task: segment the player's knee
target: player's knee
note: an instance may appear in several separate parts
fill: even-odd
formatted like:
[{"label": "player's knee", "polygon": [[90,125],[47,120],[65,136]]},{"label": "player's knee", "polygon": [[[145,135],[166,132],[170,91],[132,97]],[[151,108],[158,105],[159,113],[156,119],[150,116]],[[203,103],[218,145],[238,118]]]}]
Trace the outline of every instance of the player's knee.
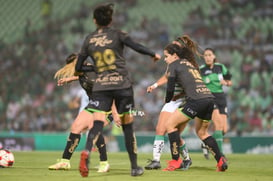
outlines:
[{"label": "player's knee", "polygon": [[165,135],[166,132],[166,128],[164,127],[156,127],[156,134],[159,135]]},{"label": "player's knee", "polygon": [[80,122],[74,122],[71,126],[71,132],[76,133],[74,134],[79,134],[87,128],[88,127],[83,124],[78,123]]}]

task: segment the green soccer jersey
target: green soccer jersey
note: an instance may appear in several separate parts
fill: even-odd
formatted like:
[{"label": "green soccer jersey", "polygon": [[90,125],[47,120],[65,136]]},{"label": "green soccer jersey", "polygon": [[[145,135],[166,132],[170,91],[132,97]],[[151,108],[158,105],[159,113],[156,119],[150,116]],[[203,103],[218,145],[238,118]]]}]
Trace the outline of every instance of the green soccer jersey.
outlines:
[{"label": "green soccer jersey", "polygon": [[224,64],[218,63],[214,63],[212,70],[209,66],[205,65],[200,66],[201,75],[203,80],[206,85],[210,90],[213,93],[221,93],[223,92],[222,85],[220,82],[222,79],[226,80],[230,80],[231,76],[228,70]]}]

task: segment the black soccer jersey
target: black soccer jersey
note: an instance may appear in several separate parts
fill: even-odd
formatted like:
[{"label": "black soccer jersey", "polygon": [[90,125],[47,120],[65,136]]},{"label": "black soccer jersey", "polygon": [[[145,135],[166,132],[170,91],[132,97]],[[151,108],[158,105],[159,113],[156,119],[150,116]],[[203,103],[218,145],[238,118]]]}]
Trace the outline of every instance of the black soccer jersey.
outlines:
[{"label": "black soccer jersey", "polygon": [[92,95],[93,85],[96,78],[96,74],[93,70],[93,72],[86,72],[82,75],[79,76],[79,82],[81,86],[86,92],[89,98]]},{"label": "black soccer jersey", "polygon": [[[176,83],[175,86],[174,93],[174,97],[175,97],[179,95],[183,95],[184,93],[184,91],[180,85]],[[168,75],[168,71],[169,67],[168,65],[165,73],[165,75]]]},{"label": "black soccer jersey", "polygon": [[186,96],[186,98],[190,98],[195,100],[204,98],[213,97],[213,96],[210,91],[206,86],[203,81],[198,70],[188,61],[185,59],[181,60],[178,60],[174,62],[169,65],[168,74],[168,85],[167,90],[169,95],[170,93],[174,91],[175,85],[175,84],[179,84],[184,91]]},{"label": "black soccer jersey", "polygon": [[155,56],[155,53],[149,50],[145,47],[135,42],[130,38],[128,34],[118,30],[112,28],[106,27],[107,28],[98,29],[86,37],[86,38],[82,47],[78,61],[76,65],[76,71],[84,71],[81,67],[83,60],[90,56],[94,61],[94,65],[97,77],[94,83],[93,91],[122,89],[126,88],[131,87],[132,83],[128,72],[126,68],[126,62],[123,55],[124,46],[128,46],[138,52],[146,55]]}]

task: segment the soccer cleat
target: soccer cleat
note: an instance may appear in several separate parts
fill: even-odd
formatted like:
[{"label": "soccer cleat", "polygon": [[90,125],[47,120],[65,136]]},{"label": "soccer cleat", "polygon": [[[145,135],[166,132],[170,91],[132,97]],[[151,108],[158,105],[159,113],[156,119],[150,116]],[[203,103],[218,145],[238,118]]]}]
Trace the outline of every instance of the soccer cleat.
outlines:
[{"label": "soccer cleat", "polygon": [[209,160],[209,151],[205,144],[201,143],[201,147],[203,152],[204,157],[208,160]]},{"label": "soccer cleat", "polygon": [[226,161],[227,163],[228,159],[227,158],[224,154],[222,155]]},{"label": "soccer cleat", "polygon": [[131,170],[131,176],[139,176],[143,175],[144,171],[143,168],[138,166],[138,167]]},{"label": "soccer cleat", "polygon": [[217,168],[216,171],[221,172],[223,172],[228,169],[228,165],[225,158],[222,156],[217,164]]},{"label": "soccer cleat", "polygon": [[70,160],[66,159],[58,159],[56,164],[54,164],[48,167],[49,170],[69,170],[71,168],[70,164]]},{"label": "soccer cleat", "polygon": [[163,171],[173,171],[181,167],[182,161],[180,158],[177,160],[172,160],[168,161],[168,165],[167,168],[163,169]]},{"label": "soccer cleat", "polygon": [[101,161],[99,165],[98,170],[97,172],[102,173],[108,172],[110,168],[110,166],[108,162],[106,161]]},{"label": "soccer cleat", "polygon": [[183,160],[183,161],[180,168],[183,170],[188,170],[189,168],[192,164],[192,160],[190,159],[185,159],[187,160]]},{"label": "soccer cleat", "polygon": [[160,169],[161,167],[160,161],[152,160],[148,160],[148,162],[150,162],[146,167],[145,165],[145,169],[148,170],[156,169]]},{"label": "soccer cleat", "polygon": [[79,167],[79,171],[82,177],[87,177],[89,172],[89,152],[85,150],[86,151],[82,151],[81,153]]}]

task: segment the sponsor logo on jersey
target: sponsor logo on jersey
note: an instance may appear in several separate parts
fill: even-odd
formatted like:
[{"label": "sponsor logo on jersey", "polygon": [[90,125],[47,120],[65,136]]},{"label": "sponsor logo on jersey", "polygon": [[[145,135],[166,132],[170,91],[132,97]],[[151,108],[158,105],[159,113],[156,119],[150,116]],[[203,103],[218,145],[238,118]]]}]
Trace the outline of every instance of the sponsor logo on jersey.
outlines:
[{"label": "sponsor logo on jersey", "polygon": [[212,74],[212,70],[207,70],[203,73],[206,75]]},{"label": "sponsor logo on jersey", "polygon": [[108,44],[110,44],[114,41],[110,40],[109,39],[108,41],[107,36],[103,36],[99,37],[94,37],[90,39],[89,43],[94,43],[96,47],[97,46],[103,47],[106,46]]},{"label": "sponsor logo on jersey", "polygon": [[117,73],[112,73],[114,74],[102,75],[102,74],[98,76],[98,79],[97,77],[96,82],[101,84],[102,85],[113,85],[118,84],[118,83],[123,81],[123,76]]}]

